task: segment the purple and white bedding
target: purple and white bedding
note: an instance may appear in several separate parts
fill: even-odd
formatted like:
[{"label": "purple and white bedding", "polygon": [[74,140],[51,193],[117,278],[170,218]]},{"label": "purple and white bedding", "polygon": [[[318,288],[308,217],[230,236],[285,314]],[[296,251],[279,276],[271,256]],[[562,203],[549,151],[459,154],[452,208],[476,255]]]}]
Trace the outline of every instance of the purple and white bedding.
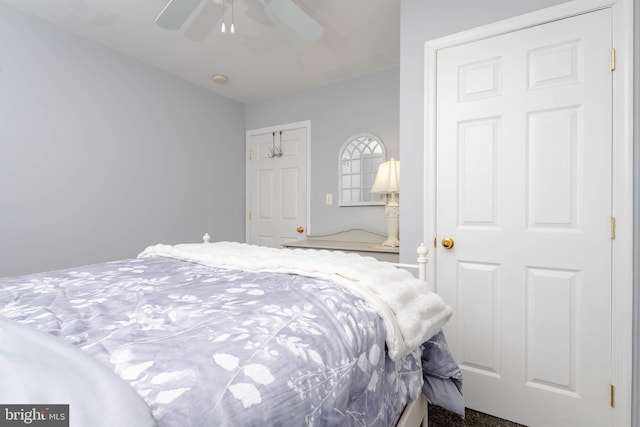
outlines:
[{"label": "purple and white bedding", "polygon": [[[450,308],[408,273],[366,257],[320,251],[281,250],[226,243],[148,247],[138,258],[46,273],[0,279],[0,353],[0,403],[70,403],[72,427],[96,408],[104,408],[106,396],[117,396],[107,403],[133,415],[113,421],[103,409],[92,425],[150,426],[267,425],[347,425],[390,426],[396,422],[404,405],[422,393],[426,378],[436,378],[452,391],[459,376],[439,331],[451,314]],[[78,374],[80,368],[86,378],[73,381],[38,382],[37,378]],[[114,382],[101,392],[87,393],[87,387],[108,382],[111,375]],[[138,393],[113,391],[125,383]],[[46,335],[47,339],[21,339],[32,333]],[[420,345],[431,338],[431,345]]]}]

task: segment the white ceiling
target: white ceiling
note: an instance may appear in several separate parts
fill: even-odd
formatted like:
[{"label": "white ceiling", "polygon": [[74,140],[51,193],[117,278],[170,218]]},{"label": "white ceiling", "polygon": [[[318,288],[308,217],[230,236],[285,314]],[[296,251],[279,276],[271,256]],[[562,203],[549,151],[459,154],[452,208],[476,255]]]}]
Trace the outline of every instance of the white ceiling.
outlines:
[{"label": "white ceiling", "polygon": [[[243,103],[251,103],[359,76],[399,65],[399,16],[400,0],[290,0],[323,27],[322,36],[316,41],[307,41],[264,6],[274,0],[233,0],[235,34],[228,33],[231,16],[230,0],[225,0],[226,33],[221,32],[223,0],[204,0],[179,30],[166,30],[153,22],[170,0],[0,0],[0,2],[38,17],[85,38],[93,40],[220,94]],[[210,10],[218,11],[205,27],[198,24],[199,11],[209,2]],[[194,41],[186,37],[196,28],[201,35],[211,30],[204,40]],[[211,79],[214,74],[228,75],[228,83],[220,86]]]}]

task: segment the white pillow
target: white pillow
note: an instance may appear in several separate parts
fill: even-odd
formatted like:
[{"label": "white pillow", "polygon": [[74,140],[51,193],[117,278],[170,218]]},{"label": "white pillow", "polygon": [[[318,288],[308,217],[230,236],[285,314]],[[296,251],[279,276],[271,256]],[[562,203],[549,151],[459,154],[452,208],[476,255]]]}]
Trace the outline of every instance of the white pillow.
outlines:
[{"label": "white pillow", "polygon": [[129,426],[144,427],[156,425],[149,408],[138,394],[126,383],[107,368],[80,350],[58,338],[12,321],[0,316],[0,400],[1,404],[69,404],[69,417],[70,427],[120,427]]}]

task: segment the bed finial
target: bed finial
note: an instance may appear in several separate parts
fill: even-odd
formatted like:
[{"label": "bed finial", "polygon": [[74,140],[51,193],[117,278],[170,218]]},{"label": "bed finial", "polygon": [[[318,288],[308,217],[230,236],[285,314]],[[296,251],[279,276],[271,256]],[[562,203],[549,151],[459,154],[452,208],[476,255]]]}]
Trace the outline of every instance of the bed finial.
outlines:
[{"label": "bed finial", "polygon": [[428,251],[424,243],[421,243],[417,249],[417,253],[419,258],[419,262],[423,257],[425,259],[424,261],[426,262],[426,258]]},{"label": "bed finial", "polygon": [[210,235],[207,233],[205,233],[203,237],[203,242],[206,243],[204,244],[209,243],[210,239]]}]

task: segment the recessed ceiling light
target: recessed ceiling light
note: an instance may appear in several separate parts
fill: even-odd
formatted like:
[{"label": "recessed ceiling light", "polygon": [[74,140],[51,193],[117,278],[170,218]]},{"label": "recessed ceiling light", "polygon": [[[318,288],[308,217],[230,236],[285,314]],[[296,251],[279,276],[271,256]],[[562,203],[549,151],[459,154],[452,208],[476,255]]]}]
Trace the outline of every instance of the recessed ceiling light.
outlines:
[{"label": "recessed ceiling light", "polygon": [[213,81],[219,84],[224,84],[228,83],[228,78],[226,75],[222,74],[214,74],[212,77]]}]

